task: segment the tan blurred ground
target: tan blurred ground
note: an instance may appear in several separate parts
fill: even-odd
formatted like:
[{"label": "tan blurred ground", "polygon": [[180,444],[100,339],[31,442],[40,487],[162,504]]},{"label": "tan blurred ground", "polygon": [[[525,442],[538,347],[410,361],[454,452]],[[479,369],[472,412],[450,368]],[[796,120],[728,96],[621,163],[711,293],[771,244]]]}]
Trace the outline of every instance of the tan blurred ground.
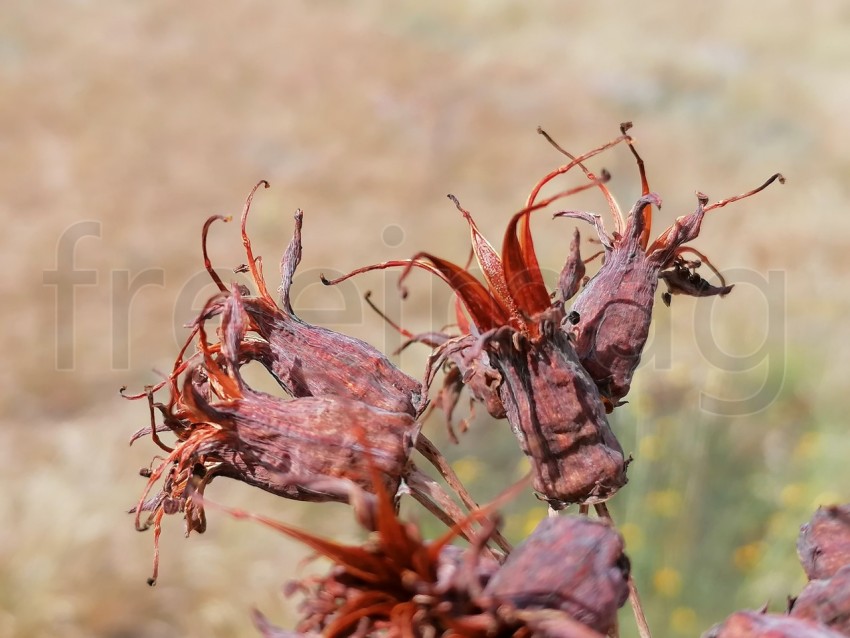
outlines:
[{"label": "tan blurred ground", "polygon": [[[111,2],[6,2],[0,10],[0,212],[5,227],[0,288],[4,334],[0,405],[0,636],[252,636],[247,610],[256,605],[283,623],[289,617],[278,593],[304,552],[271,532],[213,514],[208,534],[185,541],[175,518],[165,528],[161,583],[148,589],[151,536],[136,534],[125,511],[143,486],[136,472],[154,453],[147,441],[128,450],[128,435],[146,422],[146,408],[117,398],[119,385],[138,389],[168,367],[177,349],[174,326],[190,319],[192,278],[200,269],[199,230],[210,213],[238,213],[247,190],[262,177],[273,187],[259,195],[250,225],[272,286],[296,206],[305,209],[304,273],[345,269],[426,249],[462,262],[468,251],[467,229],[444,195],[455,193],[496,244],[508,215],[521,206],[531,185],[560,159],[534,131],[541,124],[571,151],[584,151],[616,135],[619,122],[632,119],[653,188],[665,198],[662,222],[693,209],[695,189],[717,199],[748,189],[780,169],[789,183],[710,217],[698,244],[723,271],[784,274],[782,289],[770,302],[752,285],[709,307],[678,298],[660,325],[671,328],[675,367],[643,372],[623,422],[641,421],[641,401],[663,402],[687,443],[701,387],[720,395],[741,389],[700,357],[694,342],[693,317],[710,307],[717,340],[727,352],[757,351],[771,322],[786,321],[770,348],[796,375],[793,398],[779,379],[776,401],[803,406],[798,414],[782,409],[784,432],[806,432],[825,411],[833,419],[845,410],[849,350],[845,327],[850,305],[850,216],[847,211],[850,164],[850,7],[844,2],[585,3],[455,2]],[[96,220],[99,231],[76,244],[76,269],[96,271],[97,284],[75,288],[75,306],[57,309],[56,286],[45,285],[45,271],[56,271],[59,239],[80,220]],[[377,318],[354,308],[329,316],[340,298],[311,285],[298,300],[306,315],[386,346],[397,343]],[[333,533],[328,514],[215,483],[212,496]],[[766,489],[781,489],[783,455],[769,446],[772,422],[763,410],[735,420],[752,441],[752,462],[774,478]],[[376,277],[358,283],[417,330],[445,320],[444,310],[428,317],[429,295],[398,302],[390,278]],[[593,164],[612,170],[614,193],[626,207],[640,188],[629,153],[617,148]],[[569,226],[542,218],[536,222],[541,260],[554,271],[562,264]],[[211,249],[217,266],[233,267],[243,260],[237,227],[213,226]],[[127,305],[119,281],[149,271],[165,283],[143,287]],[[603,211],[601,198],[589,194],[569,204]],[[709,589],[745,588],[742,580],[707,584]],[[699,548],[690,547],[685,564],[699,570]],[[636,498],[642,482],[634,478],[622,498]],[[417,376],[420,358],[412,354],[402,362]],[[847,471],[834,480],[846,501]],[[729,487],[745,500],[753,486]]]}]

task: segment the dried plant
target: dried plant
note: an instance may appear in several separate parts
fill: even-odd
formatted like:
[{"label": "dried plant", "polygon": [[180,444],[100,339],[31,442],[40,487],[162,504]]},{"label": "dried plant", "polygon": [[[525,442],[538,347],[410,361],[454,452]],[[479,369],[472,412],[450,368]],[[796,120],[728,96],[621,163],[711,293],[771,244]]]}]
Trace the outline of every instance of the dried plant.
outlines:
[{"label": "dried plant", "polygon": [[[456,295],[456,329],[414,334],[387,319],[410,343],[423,343],[433,348],[422,383],[400,370],[373,345],[303,321],[293,311],[289,292],[301,255],[302,212],[296,212],[294,233],[281,262],[280,302],[271,297],[245,227],[257,184],[248,196],[240,219],[247,264],[236,269],[250,274],[256,293],[238,284],[226,286],[211,264],[206,245],[208,230],[222,216],[209,217],[202,230],[203,264],[219,290],[202,309],[166,380],[130,398],[148,400],[150,423],[131,438],[149,436],[165,453],[141,472],[149,481],[134,511],[137,529],[154,528],[154,582],[158,572],[160,523],[166,514],[183,514],[187,534],[206,529],[205,505],[258,521],[304,543],[333,564],[329,573],[290,584],[288,592],[301,594],[301,619],[295,631],[278,630],[257,613],[255,622],[264,636],[490,636],[599,638],[618,635],[617,610],[630,598],[642,638],[650,637],[624,551],[605,502],[626,483],[627,462],[605,416],[625,398],[646,341],[659,280],[668,286],[661,298],[668,306],[673,294],[699,296],[726,295],[732,288],[703,254],[686,245],[698,236],[705,213],[759,192],[783,176],[777,174],[752,191],[711,204],[699,193],[696,211],[679,219],[650,243],[652,206],[661,207],[661,198],[650,192],[643,164],[624,123],[621,136],[581,156],[571,156],[541,131],[570,160],[537,182],[524,208],[511,217],[499,252],[483,237],[470,213],[450,196],[468,224],[482,282],[469,269],[428,253],[360,268],[326,285],[372,270],[403,267],[398,286],[406,296],[406,276],[416,267],[444,279]],[[532,486],[550,506],[550,515],[514,551],[499,532],[494,509],[525,486],[520,482],[489,506],[479,508],[438,448],[420,432],[430,388],[441,367],[446,373],[432,404],[443,410],[453,438],[452,419],[463,389],[495,418],[506,418],[531,464]],[[704,635],[710,638],[850,635],[850,506],[821,508],[801,532],[797,549],[810,583],[784,614],[739,611]],[[349,502],[358,521],[371,534],[365,544],[347,546],[258,515],[214,504],[205,497],[206,486],[217,476],[231,477],[288,499]],[[530,230],[530,215],[559,199],[589,188],[600,188],[611,208],[616,229],[609,236],[598,215],[575,210],[555,214],[593,223],[603,248],[601,269],[588,280],[577,229],[553,292],[545,286]],[[639,167],[643,194],[624,218],[607,187],[608,173],[592,174],[584,162],[620,142],[627,143]],[[436,540],[427,541],[417,526],[398,519],[398,499],[408,492],[451,529]],[[259,392],[246,383],[240,368],[253,360],[263,365],[288,397]],[[543,186],[578,166],[590,182],[537,201]],[[436,467],[469,511],[467,515],[439,485],[418,469],[412,458],[414,448]],[[556,516],[554,510],[578,503],[580,516]],[[720,281],[711,285],[697,272],[704,263]],[[155,402],[154,394],[165,388],[168,403]],[[470,541],[466,549],[451,544],[458,536]],[[167,430],[176,440],[169,445],[159,435]],[[586,517],[591,504],[603,521]],[[207,326],[218,319],[214,339]]]},{"label": "dried plant", "polygon": [[[450,285],[468,315],[468,320],[459,311],[457,320],[463,334],[438,344],[425,377],[428,384],[441,363],[449,359],[458,372],[449,377],[448,406],[454,408],[457,381],[485,372],[486,383],[473,386],[473,396],[486,404],[502,407],[522,450],[531,460],[535,489],[557,510],[571,503],[597,503],[610,498],[626,481],[626,465],[622,450],[607,422],[601,399],[594,383],[580,363],[568,336],[559,327],[566,319],[562,303],[553,302],[543,280],[530,231],[529,215],[559,199],[586,189],[608,179],[604,174],[601,179],[583,187],[573,188],[526,207],[512,217],[504,236],[501,256],[483,236],[469,212],[450,196],[470,227],[473,251],[486,283],[482,283],[465,268],[428,253],[419,253],[409,260],[391,261],[360,268],[326,284],[335,284],[357,274],[372,270],[404,266],[399,286],[413,267],[421,268],[439,276]],[[572,161],[562,172],[628,138],[624,135]],[[498,387],[498,404],[487,395]],[[563,281],[565,287],[574,289],[578,285]],[[570,265],[565,271],[578,269]]]},{"label": "dried plant", "polygon": [[819,507],[811,521],[802,526],[797,545],[797,552],[806,574],[810,580],[830,578],[843,566],[850,564],[850,505],[836,506]]},{"label": "dried plant", "polygon": [[[731,289],[705,255],[685,244],[697,238],[706,213],[756,194],[775,181],[784,182],[784,177],[777,173],[760,186],[743,194],[708,205],[708,197],[698,192],[698,207],[693,213],[680,217],[650,244],[652,206],[661,207],[661,197],[650,192],[643,162],[626,132],[631,128],[631,123],[624,123],[621,130],[638,165],[643,192],[625,219],[608,188],[583,165],[584,157],[576,158],[556,144],[542,129],[538,129],[557,149],[579,164],[589,178],[597,182],[610,207],[614,222],[614,230],[609,236],[598,214],[581,211],[563,211],[555,216],[580,219],[594,225],[603,248],[603,264],[598,273],[587,282],[572,304],[573,318],[570,329],[576,338],[575,349],[583,366],[597,383],[608,411],[618,406],[628,393],[648,336],[658,281],[664,280],[668,287],[662,298],[668,306],[673,294],[699,296],[726,295]],[[720,286],[711,285],[696,272],[703,263],[719,277]],[[527,206],[533,206],[541,188],[559,173],[554,171],[538,182],[528,199]],[[695,255],[697,259],[685,259],[688,254]],[[584,275],[583,264],[578,270]],[[576,275],[569,273],[568,280]]]},{"label": "dried plant", "polygon": [[[354,437],[363,430],[387,489],[395,495],[404,480],[414,498],[451,527],[465,515],[441,487],[418,469],[409,456],[417,445],[458,490],[469,510],[477,507],[437,449],[425,437],[419,438],[420,416],[428,402],[421,384],[402,372],[370,344],[302,321],[292,312],[289,296],[293,275],[301,257],[300,232],[303,214],[297,212],[294,236],[282,260],[281,308],[271,299],[262,276],[260,260],[254,257],[244,225],[255,190],[249,195],[242,216],[242,237],[258,295],[251,297],[243,286],[225,287],[207,257],[206,236],[211,224],[222,217],[208,218],[202,232],[204,263],[221,292],[211,298],[192,325],[191,333],[165,381],[130,399],[148,398],[151,423],[133,436],[131,442],[149,434],[166,455],[156,466],[142,471],[149,481],[135,511],[137,529],[155,528],[154,583],[158,573],[158,543],[163,515],[181,513],[185,517],[187,535],[193,531],[203,532],[207,524],[202,507],[186,495],[187,486],[194,484],[199,494],[215,476],[231,477],[284,497],[309,501],[345,500],[347,495],[304,488],[300,481],[324,477],[345,477],[368,489],[373,483],[363,471],[364,449]],[[253,390],[244,381],[238,369],[250,361],[260,361],[293,399],[286,399]],[[218,315],[221,321],[217,340],[208,343],[206,323]],[[166,385],[171,395],[167,404],[154,402],[154,393]],[[175,445],[164,444],[158,433],[169,430],[178,437]],[[506,552],[511,545],[496,531],[493,538]],[[161,479],[161,490],[149,499],[148,494]],[[185,356],[197,337],[197,352]],[[155,410],[162,414],[163,424],[155,423]]]},{"label": "dried plant", "polygon": [[[334,563],[327,575],[309,578],[286,587],[290,595],[300,593],[302,619],[296,628],[300,635],[364,636],[376,633],[389,636],[453,635],[474,637],[497,636],[551,636],[600,637],[616,624],[616,611],[625,602],[628,565],[620,536],[606,524],[583,517],[563,517],[544,520],[503,565],[481,552],[496,523],[488,518],[484,529],[465,550],[450,544],[458,530],[451,530],[433,542],[424,541],[416,525],[398,520],[389,493],[378,483],[369,495],[350,482],[336,481],[340,491],[350,490],[358,519],[372,534],[363,546],[346,546],[314,536],[297,528],[238,510],[228,509],[235,517],[253,519],[302,542]],[[273,628],[260,615],[257,622],[266,636],[293,635]],[[470,516],[480,520],[495,503]],[[515,486],[496,501],[503,501],[517,491]],[[552,555],[558,555],[560,568],[552,566]]]}]

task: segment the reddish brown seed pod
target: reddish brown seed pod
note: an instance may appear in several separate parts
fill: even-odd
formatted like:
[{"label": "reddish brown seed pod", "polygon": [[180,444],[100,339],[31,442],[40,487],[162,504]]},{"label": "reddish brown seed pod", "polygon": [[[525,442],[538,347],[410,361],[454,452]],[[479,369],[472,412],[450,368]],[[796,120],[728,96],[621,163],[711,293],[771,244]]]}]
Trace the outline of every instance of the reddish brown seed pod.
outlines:
[{"label": "reddish brown seed pod", "polygon": [[[240,356],[244,361],[257,360],[265,366],[288,394],[294,397],[319,396],[339,396],[354,399],[391,412],[404,412],[416,418],[427,406],[426,392],[420,383],[395,366],[375,347],[359,339],[319,326],[309,324],[297,317],[291,305],[290,292],[295,272],[302,258],[301,231],[304,213],[296,210],[293,237],[281,261],[280,306],[270,294],[263,276],[261,259],[254,255],[246,224],[254,194],[260,186],[269,187],[264,181],[256,185],[247,199],[241,217],[241,232],[247,260],[247,270],[257,290],[256,295],[243,294],[243,304],[247,317],[246,331],[251,335],[240,345]],[[215,216],[208,219],[204,226],[202,243],[205,266],[221,293],[197,320],[175,364],[171,379],[184,371],[198,355],[183,361],[184,354],[197,333],[199,322],[220,314],[231,291],[212,268],[206,249],[206,236],[212,223],[226,218]]]},{"label": "reddish brown seed pod", "polygon": [[[562,303],[553,301],[545,285],[534,249],[528,216],[560,198],[597,185],[593,183],[565,191],[521,210],[510,219],[500,253],[483,237],[471,215],[451,197],[470,227],[473,250],[484,277],[483,284],[465,268],[428,253],[419,253],[409,260],[387,262],[361,268],[330,283],[336,283],[361,272],[399,266],[405,267],[400,286],[409,271],[416,266],[437,275],[450,285],[466,312],[464,335],[437,345],[425,378],[429,384],[438,365],[453,355],[462,355],[458,371],[475,370],[473,364],[499,372],[500,379],[493,377],[487,388],[498,388],[499,401],[524,453],[531,461],[535,489],[556,509],[571,503],[598,503],[612,496],[626,481],[626,465],[621,447],[610,430],[595,382],[580,364],[569,337],[557,327],[566,319]],[[582,160],[626,139],[621,137],[585,155]],[[580,267],[574,264],[566,272],[578,272]],[[574,160],[570,166],[578,166],[581,160]]]},{"label": "reddish brown seed pod", "polygon": [[[164,426],[178,437],[174,447],[165,447],[170,454],[148,473],[148,484],[135,510],[137,528],[141,530],[153,525],[157,544],[163,515],[184,512],[187,532],[203,532],[207,524],[200,499],[207,484],[219,475],[235,479],[284,497],[305,501],[345,501],[348,495],[317,489],[316,479],[343,478],[369,489],[374,485],[371,467],[378,471],[384,489],[395,495],[404,476],[410,475],[410,457],[421,425],[407,412],[392,412],[349,397],[328,396],[285,399],[251,389],[244,381],[239,370],[244,361],[242,346],[249,317],[238,289],[234,289],[220,307],[222,340],[216,350],[206,343],[205,318],[197,323],[201,360],[184,372],[181,385],[176,377],[171,387],[172,396],[168,405],[157,405],[164,417]],[[164,429],[152,420],[151,425],[133,438]],[[148,500],[148,494],[160,480],[164,480],[158,493]],[[145,521],[140,520],[142,512],[150,513]]]},{"label": "reddish brown seed pod", "polygon": [[802,526],[797,543],[797,552],[804,570],[810,580],[831,578],[840,568],[850,564],[850,505],[819,507],[810,521]]},{"label": "reddish brown seed pod", "polygon": [[508,603],[519,609],[549,608],[563,611],[579,622],[605,635],[616,625],[618,609],[623,606],[628,596],[629,561],[624,552],[624,544],[620,535],[606,523],[581,516],[561,516],[544,519],[524,542],[515,548],[504,564],[490,579],[483,591],[484,597],[491,597],[500,604]]},{"label": "reddish brown seed pod", "polygon": [[608,425],[603,404],[595,384],[581,365],[566,334],[556,327],[562,313],[553,309],[551,327],[536,342],[508,329],[494,333],[486,344],[501,374],[500,396],[510,423],[523,451],[531,461],[534,489],[556,510],[573,503],[590,504],[606,501],[627,482],[626,469],[622,448]]},{"label": "reddish brown seed pod", "polygon": [[830,578],[822,580],[812,580],[808,584],[793,602],[790,613],[794,617],[820,623],[846,636],[850,636],[850,563],[835,572]]},{"label": "reddish brown seed pod", "polygon": [[703,634],[703,638],[842,638],[843,634],[838,633],[820,624],[801,619],[775,614],[769,614],[753,611],[741,611],[733,614],[722,623],[712,628]]},{"label": "reddish brown seed pod", "polygon": [[[555,216],[580,219],[594,225],[605,253],[603,265],[576,297],[570,308],[578,317],[571,329],[576,338],[576,350],[582,363],[597,383],[609,411],[619,405],[630,389],[632,379],[648,337],[656,291],[661,279],[668,285],[662,299],[668,306],[673,294],[700,296],[724,295],[731,291],[720,276],[720,286],[712,285],[697,274],[696,269],[703,263],[720,275],[704,255],[685,245],[698,237],[705,214],[759,192],[775,181],[785,182],[781,174],[775,174],[759,187],[741,195],[709,204],[706,196],[698,193],[698,206],[693,213],[680,217],[656,239],[650,243],[652,207],[661,208],[661,199],[649,189],[643,162],[628,137],[627,142],[638,164],[642,186],[642,195],[625,218],[604,183],[598,185],[608,201],[614,220],[614,232],[608,235],[598,215],[581,211],[563,211]],[[553,176],[549,174],[534,187],[527,204],[533,205],[540,190]],[[547,135],[540,131],[561,152],[574,159]],[[579,157],[579,163],[590,179],[597,179],[581,162]],[[699,260],[685,260],[687,254],[698,255]],[[624,137],[631,123],[620,126]]]}]

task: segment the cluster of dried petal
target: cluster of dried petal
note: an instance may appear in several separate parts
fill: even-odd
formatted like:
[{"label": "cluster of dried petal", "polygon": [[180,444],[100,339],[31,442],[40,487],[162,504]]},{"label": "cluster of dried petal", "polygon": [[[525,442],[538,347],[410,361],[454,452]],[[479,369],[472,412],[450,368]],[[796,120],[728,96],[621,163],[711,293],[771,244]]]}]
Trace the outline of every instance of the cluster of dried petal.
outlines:
[{"label": "cluster of dried petal", "polygon": [[503,565],[481,553],[488,531],[473,540],[472,546],[464,550],[450,544],[454,531],[433,542],[424,542],[416,526],[398,521],[386,492],[378,487],[376,499],[356,498],[357,507],[371,509],[369,514],[359,513],[359,519],[373,521],[375,533],[364,546],[343,546],[266,519],[259,520],[307,544],[335,564],[327,575],[291,585],[289,591],[305,597],[300,606],[303,617],[295,634],[278,631],[260,617],[256,618],[264,636],[317,635],[331,636],[406,635],[460,635],[472,637],[498,636],[599,638],[616,624],[616,612],[627,597],[628,559],[623,555],[623,539],[608,525],[579,516],[545,519]]},{"label": "cluster of dried petal", "polygon": [[850,564],[846,564],[830,577],[822,580],[811,580],[794,602],[790,612],[791,616],[820,623],[846,636],[850,636]]},{"label": "cluster of dried petal", "polygon": [[797,551],[804,570],[810,580],[830,578],[841,568],[850,563],[850,505],[819,507],[811,521],[802,526],[797,545]]},{"label": "cluster of dried petal", "polygon": [[769,614],[762,612],[739,612],[704,634],[704,638],[836,638],[850,635],[850,505],[819,507],[810,522],[802,526],[797,545],[799,558],[810,581],[798,597],[790,601],[788,615]]},{"label": "cluster of dried petal", "polygon": [[788,616],[751,611],[735,612],[721,624],[704,633],[702,638],[844,638],[842,634],[836,632],[822,625],[802,619]]}]

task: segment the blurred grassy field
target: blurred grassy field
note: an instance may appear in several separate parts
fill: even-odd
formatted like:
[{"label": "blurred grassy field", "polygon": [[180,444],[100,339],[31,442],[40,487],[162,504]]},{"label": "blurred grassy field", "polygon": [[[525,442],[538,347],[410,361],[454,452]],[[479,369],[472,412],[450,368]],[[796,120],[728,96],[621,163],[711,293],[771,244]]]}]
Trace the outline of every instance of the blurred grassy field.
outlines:
[{"label": "blurred grassy field", "polygon": [[[211,290],[198,285],[200,226],[210,213],[237,213],[250,187],[263,177],[273,185],[257,199],[250,227],[272,286],[297,206],[305,209],[304,255],[297,304],[303,315],[392,349],[399,339],[356,301],[368,287],[388,312],[415,330],[446,323],[448,294],[422,277],[410,299],[399,301],[392,276],[370,276],[337,293],[315,285],[317,275],[426,249],[462,262],[468,251],[468,231],[445,195],[455,193],[494,243],[534,182],[561,161],[534,129],[540,124],[575,153],[615,137],[620,121],[631,120],[653,187],[665,200],[658,226],[693,209],[695,189],[718,199],[749,189],[780,169],[789,183],[709,216],[697,245],[740,286],[725,300],[675,299],[671,310],[659,306],[652,343],[630,399],[613,420],[623,446],[635,456],[630,483],[614,502],[656,634],[692,636],[738,607],[781,606],[802,584],[793,544],[798,527],[820,502],[847,501],[847,409],[850,216],[846,213],[850,167],[850,8],[844,1],[720,3],[701,6],[665,3],[467,2],[249,2],[221,4],[11,0],[0,10],[0,210],[6,231],[0,261],[5,365],[0,368],[0,517],[0,636],[253,636],[248,611],[256,605],[281,624],[291,622],[291,606],[279,592],[306,553],[266,530],[211,513],[208,533],[185,540],[177,518],[166,521],[160,584],[147,588],[153,538],[136,533],[126,512],[144,485],[137,471],[154,453],[147,440],[130,449],[126,439],[147,420],[146,406],[118,399],[119,385],[139,389],[171,366],[184,324]],[[512,482],[521,461],[505,425],[480,419],[452,456],[482,499]],[[209,496],[337,535],[347,509],[283,502],[237,485],[216,481]],[[629,152],[616,148],[593,164],[613,171],[612,190],[626,208],[640,190]],[[564,257],[570,226],[540,217],[535,223],[542,263],[556,274]],[[243,262],[237,227],[213,226],[210,244],[215,263],[226,269]],[[54,283],[74,280],[61,258],[74,235],[75,268],[94,272],[95,282],[76,288],[73,306],[58,300]],[[518,540],[544,512],[530,497],[510,508],[507,533]],[[424,353],[412,351],[400,358],[405,369],[418,376]],[[602,211],[604,202],[591,192],[568,205]],[[438,439],[442,428],[437,418],[425,427]],[[129,295],[126,282],[151,283]]]}]

